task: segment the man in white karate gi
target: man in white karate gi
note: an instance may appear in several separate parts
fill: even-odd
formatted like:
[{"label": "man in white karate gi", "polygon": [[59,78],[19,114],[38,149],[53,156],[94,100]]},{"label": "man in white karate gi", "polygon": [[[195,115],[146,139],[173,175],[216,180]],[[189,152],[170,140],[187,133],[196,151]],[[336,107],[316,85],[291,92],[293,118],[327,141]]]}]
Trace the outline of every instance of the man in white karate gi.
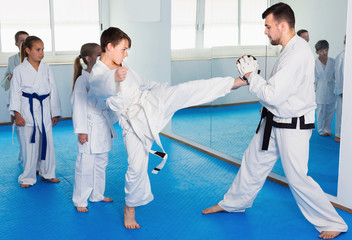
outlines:
[{"label": "man in white karate gi", "polygon": [[256,196],[262,187],[276,161],[280,156],[287,180],[294,197],[302,213],[316,228],[320,233],[319,238],[330,239],[347,230],[347,225],[337,213],[320,187],[312,178],[307,176],[308,167],[309,142],[314,126],[315,111],[314,76],[314,57],[306,41],[296,35],[294,30],[295,20],[293,11],[287,4],[279,3],[267,9],[262,16],[265,21],[265,33],[268,37],[272,45],[281,45],[282,49],[274,66],[270,77],[267,81],[255,72],[256,67],[254,58],[245,56],[239,60],[238,68],[244,79],[248,79],[249,91],[260,99],[263,106],[262,113],[262,122],[244,154],[241,167],[232,185],[222,200],[214,206],[204,210],[202,214],[209,214],[222,211],[231,212],[243,212],[247,208],[251,207]]},{"label": "man in white karate gi", "polygon": [[[344,50],[336,57],[335,62],[335,88],[334,92],[336,96],[336,109],[335,130],[335,140],[336,142],[340,142],[341,127],[342,107],[343,97],[343,92],[344,72],[344,68],[345,50]],[[346,37],[345,35],[344,44],[346,43]]]}]

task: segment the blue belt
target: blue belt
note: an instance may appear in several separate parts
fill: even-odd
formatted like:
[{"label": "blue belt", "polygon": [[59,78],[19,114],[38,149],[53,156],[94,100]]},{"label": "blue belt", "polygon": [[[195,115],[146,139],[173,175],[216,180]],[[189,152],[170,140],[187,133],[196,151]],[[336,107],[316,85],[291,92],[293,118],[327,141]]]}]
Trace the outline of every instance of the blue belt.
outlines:
[{"label": "blue belt", "polygon": [[27,98],[29,99],[30,109],[31,114],[33,119],[33,124],[34,126],[32,135],[30,143],[35,143],[35,140],[36,126],[33,111],[33,98],[37,99],[40,103],[41,107],[42,125],[42,141],[41,156],[41,160],[45,160],[46,153],[47,147],[47,140],[45,128],[44,124],[43,113],[43,108],[42,101],[47,98],[50,94],[40,95],[39,95],[36,93],[28,93],[22,92],[22,96]]}]

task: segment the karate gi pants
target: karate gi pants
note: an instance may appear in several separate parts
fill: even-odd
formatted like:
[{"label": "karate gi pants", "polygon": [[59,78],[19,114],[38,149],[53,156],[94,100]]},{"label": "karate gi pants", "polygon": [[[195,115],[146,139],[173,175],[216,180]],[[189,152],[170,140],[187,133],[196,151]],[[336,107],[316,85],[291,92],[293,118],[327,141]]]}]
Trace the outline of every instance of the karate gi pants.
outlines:
[{"label": "karate gi pants", "polygon": [[[209,102],[212,101],[229,93],[234,83],[234,78],[212,78],[214,79],[191,81],[171,87],[167,87],[161,91],[151,92],[151,94],[155,94],[164,104],[163,114],[155,125],[164,127],[175,112],[180,109]],[[148,167],[148,163],[149,151],[154,141],[152,137],[145,136],[143,141],[137,136],[132,128],[124,129],[123,133],[124,137],[124,141],[128,157],[128,168],[125,177],[126,206],[133,207],[144,205],[153,200],[149,178],[147,171]],[[148,122],[146,118],[144,128],[148,128]]]},{"label": "karate gi pants", "polygon": [[219,206],[228,212],[234,212],[243,210],[252,206],[254,200],[260,190],[278,158],[281,157],[282,165],[291,191],[301,211],[308,221],[312,223],[319,232],[326,231],[338,231],[343,232],[347,231],[347,226],[343,219],[339,216],[327,197],[320,187],[311,177],[307,176],[308,168],[309,144],[309,140],[311,136],[312,130],[299,130],[299,122],[296,130],[292,129],[272,128],[268,150],[266,151],[261,150],[265,123],[264,120],[257,135],[255,134],[243,156],[240,169],[232,185],[224,197],[222,201],[219,202]]},{"label": "karate gi pants", "polygon": [[325,133],[331,133],[332,128],[332,124],[335,108],[335,101],[334,103],[326,104],[317,104],[316,113],[316,120],[318,133],[321,135]]},{"label": "karate gi pants", "polygon": [[336,99],[336,111],[335,128],[335,136],[340,138],[341,131],[341,127],[342,111],[342,105],[343,99],[342,95],[338,95]]},{"label": "karate gi pants", "polygon": [[36,128],[35,143],[31,143],[31,138],[33,131],[33,126],[15,126],[18,130],[20,142],[22,157],[22,165],[24,170],[22,174],[19,176],[18,181],[21,184],[25,184],[34,185],[36,182],[36,176],[37,164],[39,160],[39,175],[46,179],[55,178],[55,168],[56,164],[53,140],[52,129],[51,125],[45,128],[46,132],[47,142],[47,147],[45,160],[40,160],[41,150],[42,134],[37,126]]},{"label": "karate gi pants", "polygon": [[108,162],[108,153],[93,154],[79,153],[76,160],[75,174],[75,178],[73,196],[72,200],[73,200],[75,207],[87,207],[88,203],[87,200],[94,202],[98,202],[104,200],[105,184],[105,179],[106,177],[105,172]]}]

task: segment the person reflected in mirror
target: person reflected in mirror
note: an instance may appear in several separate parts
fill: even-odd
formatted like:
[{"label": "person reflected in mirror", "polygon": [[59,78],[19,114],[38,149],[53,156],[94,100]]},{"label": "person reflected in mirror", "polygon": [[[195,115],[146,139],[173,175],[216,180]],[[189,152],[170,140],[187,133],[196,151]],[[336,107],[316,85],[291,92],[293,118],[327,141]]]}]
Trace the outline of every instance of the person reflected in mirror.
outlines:
[{"label": "person reflected in mirror", "polygon": [[302,29],[298,31],[297,30],[297,35],[301,37],[308,42],[309,42],[310,38],[309,40],[309,33],[306,29]]},{"label": "person reflected in mirror", "polygon": [[316,109],[317,125],[317,129],[318,133],[322,136],[332,136],[332,124],[335,108],[336,98],[334,93],[335,85],[335,59],[328,57],[329,43],[325,40],[319,40],[315,45],[316,53],[318,57],[315,62],[315,81],[314,83],[315,87],[317,108]]},{"label": "person reflected in mirror", "polygon": [[260,99],[262,106],[262,117],[257,130],[243,156],[241,166],[230,188],[219,203],[202,211],[203,214],[211,214],[219,212],[243,212],[252,205],[257,195],[276,162],[280,158],[291,191],[302,213],[315,227],[320,233],[318,238],[329,239],[335,238],[342,232],[346,232],[348,228],[345,222],[338,214],[321,188],[312,178],[308,176],[309,141],[314,127],[315,111],[316,106],[314,88],[314,56],[307,42],[296,34],[294,29],[295,23],[294,13],[290,6],[284,3],[278,3],[268,8],[261,16],[265,21],[265,33],[268,37],[272,45],[281,45],[282,49],[274,66],[270,78],[266,80],[255,72],[256,67],[251,67],[253,59],[244,56],[239,61],[240,68],[249,85],[249,91]]},{"label": "person reflected in mirror", "polygon": [[[342,108],[343,96],[343,92],[344,72],[344,68],[345,50],[343,50],[335,59],[335,86],[336,104],[336,108],[335,129],[335,141],[340,143],[341,125]],[[344,46],[346,43],[346,37],[345,35],[344,42]]]}]

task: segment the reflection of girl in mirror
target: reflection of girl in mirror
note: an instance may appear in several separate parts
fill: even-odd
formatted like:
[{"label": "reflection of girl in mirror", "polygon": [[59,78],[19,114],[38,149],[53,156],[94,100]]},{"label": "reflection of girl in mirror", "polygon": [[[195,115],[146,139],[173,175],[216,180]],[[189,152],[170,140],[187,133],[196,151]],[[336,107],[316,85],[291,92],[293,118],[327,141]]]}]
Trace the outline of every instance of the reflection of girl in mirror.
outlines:
[{"label": "reflection of girl in mirror", "polygon": [[39,174],[42,180],[57,183],[61,181],[55,177],[55,157],[52,130],[52,126],[55,126],[60,116],[60,102],[58,93],[51,69],[45,64],[41,62],[44,56],[44,45],[41,39],[35,36],[28,36],[21,46],[21,59],[22,63],[15,68],[11,82],[10,93],[10,104],[9,108],[11,115],[15,115],[15,122],[18,128],[24,170],[18,180],[22,187],[26,188],[36,183],[36,167],[39,158]]}]

